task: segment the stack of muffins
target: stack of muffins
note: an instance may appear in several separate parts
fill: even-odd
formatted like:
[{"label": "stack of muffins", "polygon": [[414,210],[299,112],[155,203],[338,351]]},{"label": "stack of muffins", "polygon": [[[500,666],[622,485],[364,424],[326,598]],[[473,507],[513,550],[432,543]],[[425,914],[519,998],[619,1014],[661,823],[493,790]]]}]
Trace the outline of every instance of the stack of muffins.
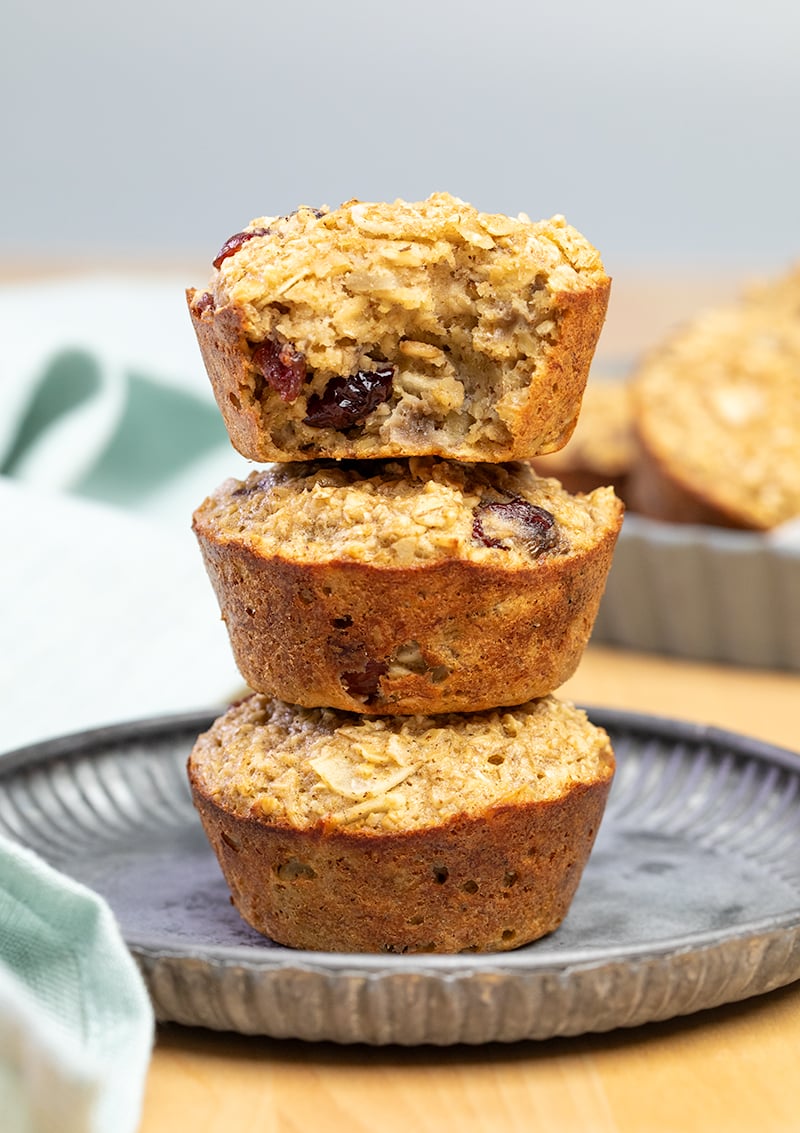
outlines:
[{"label": "stack of muffins", "polygon": [[564,446],[574,428],[591,359],[604,317],[610,284],[596,250],[560,217],[543,222],[485,214],[444,193],[418,204],[350,202],[333,211],[301,208],[289,217],[257,220],[222,246],[209,287],[186,293],[201,352],[232,442],[246,458],[270,465],[242,481],[228,480],[195,511],[194,527],[239,668],[254,694],[228,710],[198,739],[188,763],[192,795],[239,912],[256,929],[282,945],[336,951],[487,951],[517,947],[555,929],[564,918],[592,847],[614,772],[609,737],[577,708],[550,695],[575,671],[592,629],[622,518],[622,506],[609,487],[573,497],[555,480],[536,477],[528,460]]}]

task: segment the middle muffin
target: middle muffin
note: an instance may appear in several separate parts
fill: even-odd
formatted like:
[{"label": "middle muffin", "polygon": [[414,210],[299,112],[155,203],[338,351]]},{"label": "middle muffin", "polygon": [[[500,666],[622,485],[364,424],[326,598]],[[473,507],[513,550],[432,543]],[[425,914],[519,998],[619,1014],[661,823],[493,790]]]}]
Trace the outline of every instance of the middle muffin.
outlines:
[{"label": "middle muffin", "polygon": [[402,461],[289,463],[254,472],[244,481],[228,480],[195,511],[193,525],[243,679],[255,690],[304,707],[330,707],[367,714],[428,714],[473,711],[522,703],[558,689],[576,670],[594,623],[624,511],[610,487],[586,495],[570,496],[555,480],[538,478],[528,464],[463,464],[431,457]]}]

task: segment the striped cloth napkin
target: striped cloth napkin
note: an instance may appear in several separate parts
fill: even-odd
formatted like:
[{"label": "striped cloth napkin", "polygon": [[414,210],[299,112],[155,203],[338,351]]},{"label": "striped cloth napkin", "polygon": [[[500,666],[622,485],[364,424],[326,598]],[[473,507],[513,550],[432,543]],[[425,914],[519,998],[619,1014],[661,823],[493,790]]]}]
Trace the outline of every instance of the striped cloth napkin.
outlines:
[{"label": "striped cloth napkin", "polygon": [[4,1133],[134,1133],[139,1125],[154,1028],[153,1013],[143,982],[106,904],[93,893],[50,868],[35,855],[0,836],[0,1127]]},{"label": "striped cloth napkin", "polygon": [[[243,688],[190,527],[192,509],[223,479],[249,470],[230,445],[203,370],[183,298],[183,281],[90,277],[0,289],[0,502],[4,535],[0,571],[0,753],[61,734],[125,720],[223,705]],[[13,842],[0,839],[0,1128],[3,1133],[132,1133],[139,1126],[154,1016],[142,980],[105,902]]]}]

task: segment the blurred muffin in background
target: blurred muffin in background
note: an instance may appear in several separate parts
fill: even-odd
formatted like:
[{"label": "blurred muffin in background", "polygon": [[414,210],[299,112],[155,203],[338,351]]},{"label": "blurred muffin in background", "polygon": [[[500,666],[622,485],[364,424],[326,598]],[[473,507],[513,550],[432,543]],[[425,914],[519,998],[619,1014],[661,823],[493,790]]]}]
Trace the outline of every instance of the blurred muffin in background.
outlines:
[{"label": "blurred muffin in background", "polygon": [[653,349],[624,381],[589,379],[577,428],[564,450],[532,461],[536,474],[556,477],[571,492],[586,492],[610,484],[632,512],[665,522],[766,531],[800,517],[800,268],[748,289],[737,301],[704,310]]},{"label": "blurred muffin in background", "polygon": [[632,510],[656,519],[767,531],[800,515],[800,266],[788,274],[753,288],[734,303],[704,311],[646,358],[629,380],[637,450],[626,489],[626,501]]}]

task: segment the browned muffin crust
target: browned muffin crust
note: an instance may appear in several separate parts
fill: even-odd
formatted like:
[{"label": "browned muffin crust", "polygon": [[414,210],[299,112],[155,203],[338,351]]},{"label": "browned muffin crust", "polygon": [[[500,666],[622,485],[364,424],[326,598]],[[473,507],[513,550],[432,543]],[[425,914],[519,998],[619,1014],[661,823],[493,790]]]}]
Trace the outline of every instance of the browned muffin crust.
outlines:
[{"label": "browned muffin crust", "polygon": [[570,705],[548,698],[512,711],[459,717],[371,720],[326,711],[296,709],[256,696],[228,711],[197,743],[188,764],[193,798],[240,915],[258,931],[290,947],[345,952],[426,952],[499,951],[517,947],[556,929],[567,913],[599,828],[615,768],[607,735]]},{"label": "browned muffin crust", "polygon": [[588,493],[601,486],[611,486],[622,500],[626,500],[628,479],[636,454],[630,389],[626,380],[590,380],[585,391],[579,420],[569,443],[558,452],[534,459],[533,466],[538,475],[557,478],[565,489],[572,493]]},{"label": "browned muffin crust", "polygon": [[243,481],[228,481],[196,510],[193,525],[242,676],[251,688],[306,707],[327,706],[370,714],[406,714],[469,711],[519,703],[555,690],[575,672],[594,624],[622,518],[622,505],[609,488],[572,498],[553,480],[539,480],[527,465],[459,465],[430,458],[409,462],[370,462],[366,465],[286,464]]},{"label": "browned muffin crust", "polygon": [[204,362],[233,445],[245,456],[258,462],[304,459],[438,455],[465,460],[508,461],[556,450],[566,443],[574,427],[592,355],[605,317],[610,284],[597,251],[561,217],[539,222],[482,213],[448,194],[436,194],[421,203],[369,204],[352,200],[334,211],[301,208],[289,217],[259,218],[225,245],[207,289],[188,289],[187,299]]}]

